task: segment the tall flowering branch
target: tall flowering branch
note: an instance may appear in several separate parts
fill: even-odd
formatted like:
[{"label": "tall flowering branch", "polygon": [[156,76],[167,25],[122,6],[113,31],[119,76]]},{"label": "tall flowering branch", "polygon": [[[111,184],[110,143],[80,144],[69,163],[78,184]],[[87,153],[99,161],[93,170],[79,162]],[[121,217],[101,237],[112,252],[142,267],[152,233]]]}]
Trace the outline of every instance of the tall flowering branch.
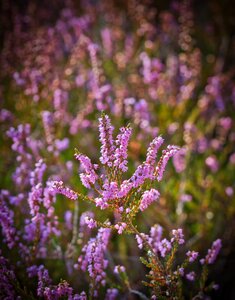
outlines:
[{"label": "tall flowering branch", "polygon": [[108,165],[106,166],[111,167],[113,166],[114,156],[114,150],[113,131],[114,129],[108,116],[104,114],[103,113],[100,119],[99,117],[99,130],[100,134],[101,150],[101,155],[100,160],[103,165]]},{"label": "tall flowering branch", "polygon": [[105,257],[105,252],[106,252],[110,235],[110,229],[106,228],[100,228],[96,237],[97,238],[91,238],[86,245],[82,248],[82,255],[78,259],[78,263],[77,267],[84,271],[88,270],[89,275],[92,280],[91,285],[91,297],[97,296],[97,289],[100,285],[104,286],[106,282],[106,275],[105,270],[108,265],[108,261]]},{"label": "tall flowering branch", "polygon": [[222,246],[222,243],[220,239],[217,239],[217,240],[213,242],[212,246],[209,250],[208,248],[208,252],[205,258],[200,260],[201,263],[204,264],[213,264],[215,261],[219,253]]},{"label": "tall flowering branch", "polygon": [[[156,182],[156,179],[162,178],[164,170],[169,159],[178,151],[178,147],[174,146],[169,146],[163,152],[158,164],[156,163],[157,153],[164,141],[162,137],[156,137],[150,144],[147,151],[146,160],[140,165],[137,168],[133,175],[128,180],[122,180],[122,174],[127,171],[127,149],[132,130],[129,126],[121,128],[114,143],[113,132],[114,129],[108,116],[103,113],[99,120],[99,128],[101,147],[101,155],[100,160],[102,164],[109,167],[105,169],[106,173],[100,176],[97,172],[99,168],[97,164],[92,164],[90,158],[80,153],[76,149],[75,158],[79,160],[84,171],[80,176],[83,185],[89,189],[94,189],[95,197],[88,199],[102,209],[110,209],[120,214],[120,222],[111,226],[117,229],[119,233],[126,231],[132,231],[131,227],[123,224],[132,224],[135,216],[138,212],[146,209],[151,203],[159,198],[160,194],[153,186]],[[57,181],[52,183],[52,188],[56,192],[64,195],[73,200],[77,200],[78,193],[64,186],[63,181]],[[99,184],[96,184],[97,180]]]},{"label": "tall flowering branch", "polygon": [[130,127],[122,127],[118,136],[117,137],[116,142],[115,140],[116,147],[114,155],[115,160],[114,161],[114,166],[115,166],[123,172],[126,172],[128,168],[127,167],[127,149],[132,130]]},{"label": "tall flowering branch", "polygon": [[167,163],[171,157],[172,157],[179,151],[179,147],[173,145],[169,145],[166,150],[163,150],[161,159],[160,160],[156,168],[156,173],[158,182],[159,181],[161,181],[163,177],[163,174],[165,170]]},{"label": "tall flowering branch", "polygon": [[9,196],[7,191],[1,191],[0,194],[0,208],[1,206],[0,213],[0,224],[2,228],[2,232],[5,240],[7,244],[10,249],[14,247],[16,244],[18,240],[18,237],[16,229],[14,225],[14,213],[7,205],[6,200],[7,196]]},{"label": "tall flowering branch", "polygon": [[53,192],[61,194],[72,200],[76,200],[78,197],[77,193],[71,189],[67,187],[65,187],[62,181],[55,181],[51,183],[51,191],[53,191]]},{"label": "tall flowering branch", "polygon": [[98,179],[98,175],[97,175],[95,170],[98,168],[98,165],[94,164],[92,164],[90,158],[89,158],[85,155],[81,154],[76,150],[74,151],[76,151],[74,156],[75,156],[76,159],[79,160],[84,171],[84,173],[81,173],[80,176],[81,180],[83,184],[86,188],[91,188],[91,185],[94,185],[97,179]]}]

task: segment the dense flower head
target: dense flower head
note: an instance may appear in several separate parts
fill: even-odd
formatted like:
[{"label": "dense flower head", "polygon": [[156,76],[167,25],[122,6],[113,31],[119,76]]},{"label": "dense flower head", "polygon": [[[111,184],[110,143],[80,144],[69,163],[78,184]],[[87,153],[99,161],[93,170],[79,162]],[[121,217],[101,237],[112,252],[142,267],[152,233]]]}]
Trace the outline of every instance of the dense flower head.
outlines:
[{"label": "dense flower head", "polygon": [[29,192],[28,202],[30,207],[30,211],[31,215],[35,217],[39,212],[40,208],[40,204],[42,203],[43,192],[43,188],[41,183],[36,184],[38,185],[33,186],[30,193]]},{"label": "dense flower head", "polygon": [[156,253],[157,253],[159,244],[162,238],[163,230],[162,226],[155,224],[157,225],[152,226],[150,230],[149,239],[148,239],[150,244],[151,244],[155,252]]},{"label": "dense flower head", "polygon": [[197,258],[199,254],[197,253],[199,252],[193,251],[188,251],[186,254],[189,260],[189,262],[194,262]]},{"label": "dense flower head", "polygon": [[172,246],[170,242],[165,238],[158,244],[158,249],[162,257],[165,257],[168,252],[169,254],[170,249],[171,251]]},{"label": "dense flower head", "polygon": [[187,149],[185,148],[181,148],[173,157],[173,164],[177,173],[180,173],[184,171],[186,167],[186,161]]},{"label": "dense flower head", "polygon": [[168,160],[172,157],[179,151],[179,147],[172,145],[168,145],[166,149],[162,151],[162,157],[161,157],[159,162],[156,168],[157,180],[160,181],[162,180],[163,176],[163,174],[165,170]]},{"label": "dense flower head", "polygon": [[145,160],[145,162],[151,166],[155,166],[154,165],[156,161],[156,158],[158,150],[161,146],[165,140],[160,136],[155,138],[154,139],[150,144],[147,150],[146,162]]},{"label": "dense flower head", "polygon": [[113,132],[114,128],[111,124],[110,118],[106,115],[102,115],[102,116],[99,120],[99,130],[100,134],[101,150],[101,155],[100,159],[101,163],[110,167],[113,165],[114,155],[114,149]]},{"label": "dense flower head", "polygon": [[73,190],[69,188],[64,186],[63,181],[54,181],[52,182],[51,183],[50,190],[55,193],[58,193],[63,195],[72,200],[76,200],[78,197],[77,193],[73,191]]},{"label": "dense flower head", "polygon": [[45,171],[46,171],[46,165],[43,160],[44,159],[40,159],[35,165],[35,167],[34,171],[31,172],[30,179],[30,183],[32,186],[38,183],[41,183],[42,181],[43,176]]},{"label": "dense flower head", "polygon": [[100,228],[96,237],[89,240],[87,244],[83,247],[82,252],[82,256],[80,256],[78,260],[78,264],[82,271],[84,271],[88,270],[89,275],[94,281],[96,286],[97,285],[105,285],[105,281],[106,275],[105,270],[108,266],[108,262],[105,258],[105,253],[107,248],[110,235],[110,229],[106,228]]},{"label": "dense flower head", "polygon": [[172,230],[172,234],[173,236],[171,240],[172,244],[174,242],[176,242],[181,245],[182,243],[183,245],[185,241],[184,238],[183,231],[180,227],[180,229],[174,230],[176,229]]},{"label": "dense flower head", "polygon": [[85,218],[85,222],[90,229],[97,227],[97,223],[94,219],[89,217],[90,216],[86,216]]},{"label": "dense flower head", "polygon": [[132,131],[133,130],[129,127],[122,127],[120,130],[120,132],[117,137],[115,142],[116,146],[115,152],[114,155],[114,166],[115,166],[123,172],[126,172],[127,170],[127,150],[128,144]]},{"label": "dense flower head", "polygon": [[98,167],[98,165],[96,165],[92,164],[90,158],[87,157],[87,156],[76,152],[75,154],[75,158],[80,161],[82,167],[85,172],[84,173],[80,173],[80,177],[82,182],[85,187],[90,188],[92,184],[93,186],[98,178],[98,176],[95,171]]},{"label": "dense flower head", "polygon": [[134,189],[138,187],[144,183],[146,179],[151,178],[152,178],[153,174],[153,171],[151,166],[147,164],[143,163],[142,165],[138,166],[136,170],[132,176],[129,180],[131,183]]},{"label": "dense flower head", "polygon": [[17,294],[14,288],[14,284],[16,281],[16,276],[14,271],[11,265],[9,265],[9,262],[2,254],[0,250],[0,279],[1,277],[0,284],[0,294],[3,300],[4,299],[16,299],[17,295]]},{"label": "dense flower head", "polygon": [[18,237],[16,229],[14,225],[14,213],[7,205],[5,198],[8,194],[8,192],[3,190],[3,191],[0,192],[0,207],[1,205],[0,214],[0,222],[2,229],[3,236],[7,244],[10,249],[14,247],[15,246],[18,239]]},{"label": "dense flower head", "polygon": [[117,224],[113,227],[115,227],[116,230],[117,228],[118,234],[122,234],[122,233],[125,229],[127,226],[127,224],[123,222],[119,223],[121,224]]},{"label": "dense flower head", "polygon": [[142,196],[140,204],[140,210],[143,211],[153,202],[157,200],[159,198],[160,194],[156,189],[150,189],[152,190],[145,191]]},{"label": "dense flower head", "polygon": [[30,124],[20,124],[16,129],[12,127],[8,130],[7,135],[13,140],[12,149],[20,154],[25,154],[25,141],[27,141],[27,137],[28,137],[31,131],[31,127]]},{"label": "dense flower head", "polygon": [[147,240],[148,236],[142,233],[143,234],[137,235],[135,236],[138,246],[139,249],[143,249],[144,245],[144,239],[146,238]]}]

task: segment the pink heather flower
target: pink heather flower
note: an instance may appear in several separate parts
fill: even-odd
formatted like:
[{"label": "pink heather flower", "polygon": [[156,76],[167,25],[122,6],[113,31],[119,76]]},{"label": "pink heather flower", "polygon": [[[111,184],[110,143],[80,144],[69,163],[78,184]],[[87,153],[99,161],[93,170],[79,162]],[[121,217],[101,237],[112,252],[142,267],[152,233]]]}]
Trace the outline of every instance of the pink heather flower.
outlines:
[{"label": "pink heather flower", "polygon": [[194,262],[197,258],[199,254],[197,253],[199,252],[193,251],[188,251],[186,254],[189,260],[189,262]]},{"label": "pink heather flower", "polygon": [[100,228],[96,237],[89,240],[87,244],[83,247],[82,251],[82,255],[78,259],[78,264],[83,272],[88,271],[90,277],[94,281],[96,285],[105,285],[105,281],[106,275],[105,270],[108,265],[108,260],[105,259],[105,252],[106,252],[110,235],[110,228]]},{"label": "pink heather flower", "polygon": [[133,188],[137,188],[138,187],[142,184],[143,184],[146,179],[148,178],[152,178],[153,176],[153,170],[151,166],[147,164],[143,163],[142,165],[138,166],[136,170],[132,176],[129,180],[130,183],[132,184]]},{"label": "pink heather flower", "polygon": [[92,164],[90,158],[89,158],[85,155],[79,153],[75,153],[75,158],[80,161],[81,165],[85,172],[80,174],[80,178],[82,182],[83,185],[87,188],[91,188],[91,183],[93,186],[98,178],[98,176],[95,171],[98,167],[98,165],[96,165]]},{"label": "pink heather flower", "polygon": [[16,229],[14,225],[14,213],[13,211],[9,209],[4,198],[8,196],[7,193],[8,195],[7,191],[3,190],[1,191],[0,192],[0,208],[1,206],[0,213],[0,223],[2,231],[2,234],[4,238],[4,240],[7,244],[10,249],[14,247],[18,239],[17,233]]},{"label": "pink heather flower", "polygon": [[98,197],[96,198],[95,199],[96,206],[101,208],[102,210],[107,208],[109,206],[106,199]]},{"label": "pink heather flower", "polygon": [[219,121],[219,125],[223,127],[225,130],[229,130],[232,126],[232,119],[229,117],[223,117],[225,118],[220,118]]},{"label": "pink heather flower", "polygon": [[112,47],[113,42],[112,39],[113,41],[112,33],[111,29],[110,29],[106,27],[105,28],[101,30],[101,35],[104,52],[105,51],[109,57],[111,56],[112,52],[112,51],[113,45]]},{"label": "pink heather flower", "polygon": [[151,203],[155,201],[159,198],[160,194],[156,189],[150,189],[152,190],[145,191],[142,196],[139,208],[140,208],[141,211],[144,211]]},{"label": "pink heather flower", "polygon": [[37,185],[32,187],[30,194],[29,192],[28,201],[30,209],[30,214],[34,217],[39,213],[40,207],[41,202],[42,204],[43,190],[42,185],[43,184],[39,183]]},{"label": "pink heather flower", "polygon": [[128,168],[127,167],[127,149],[129,141],[132,131],[132,129],[128,127],[123,127],[120,129],[120,133],[119,133],[115,142],[116,143],[116,147],[114,155],[114,166],[118,167],[122,172],[126,172]]},{"label": "pink heather flower", "polygon": [[82,213],[80,217],[80,221],[79,228],[81,232],[86,230],[85,227],[87,225],[86,221],[87,217],[93,219],[94,217],[94,213],[90,211],[86,211]]},{"label": "pink heather flower", "polygon": [[172,123],[168,126],[168,133],[170,134],[174,134],[179,127],[179,124],[176,122]]},{"label": "pink heather flower", "polygon": [[126,272],[126,270],[124,266],[116,265],[118,266],[115,266],[114,270],[114,274],[117,274]]},{"label": "pink heather flower", "polygon": [[99,120],[99,130],[100,134],[101,150],[101,155],[100,159],[101,163],[110,167],[113,165],[114,155],[114,150],[113,132],[114,128],[111,124],[110,118],[106,115],[103,115]]},{"label": "pink heather flower", "polygon": [[163,239],[159,244],[158,249],[162,257],[165,257],[167,253],[171,250],[172,247],[170,242],[166,239]]},{"label": "pink heather flower", "polygon": [[123,206],[122,205],[121,208],[120,206],[118,210],[121,214],[124,210]]},{"label": "pink heather flower", "polygon": [[226,195],[230,197],[233,196],[234,192],[233,188],[230,186],[228,187],[226,187],[225,191]]},{"label": "pink heather flower", "polygon": [[53,181],[52,183],[51,181],[50,189],[52,192],[61,194],[72,200],[76,200],[78,197],[76,192],[69,188],[64,186],[63,182],[61,181]]},{"label": "pink heather flower", "polygon": [[94,219],[90,218],[87,216],[85,218],[85,222],[90,229],[97,227],[97,223]]},{"label": "pink heather flower", "polygon": [[149,242],[152,246],[154,250],[155,253],[157,253],[159,245],[160,242],[162,237],[163,229],[160,225],[155,225],[151,227],[150,232]]},{"label": "pink heather flower", "polygon": [[127,225],[127,224],[123,222],[118,224],[117,224],[113,227],[115,227],[116,230],[117,228],[118,234],[122,234],[122,233],[125,229]]},{"label": "pink heather flower", "polygon": [[229,162],[233,165],[235,165],[235,153],[232,153],[229,159]]},{"label": "pink heather flower", "polygon": [[118,289],[114,288],[110,289],[107,289],[106,295],[105,296],[105,300],[113,300],[117,299],[118,293]]},{"label": "pink heather flower", "polygon": [[217,284],[213,284],[212,289],[217,290],[219,289],[219,285]]},{"label": "pink heather flower", "polygon": [[192,272],[191,272],[187,274],[186,273],[186,278],[190,281],[194,281],[195,279],[196,274],[195,273],[193,270]]},{"label": "pink heather flower", "polygon": [[80,296],[79,294],[75,294],[72,299],[75,300],[87,300],[88,299],[86,294],[84,291],[80,293]]},{"label": "pink heather flower", "polygon": [[144,79],[144,82],[148,84],[152,81],[152,75],[151,64],[151,60],[145,52],[143,52],[140,54],[140,58],[142,61],[143,65],[143,69],[142,71]]},{"label": "pink heather flower", "polygon": [[217,239],[217,240],[213,242],[211,249],[208,249],[208,252],[205,258],[200,260],[201,264],[213,264],[215,261],[219,253],[222,246],[222,244],[221,239]]},{"label": "pink heather flower", "polygon": [[180,276],[184,276],[184,268],[182,267],[181,268],[180,267],[178,271],[180,275]]},{"label": "pink heather flower", "polygon": [[111,200],[117,198],[118,189],[118,185],[117,182],[109,182],[111,183],[106,183],[103,185],[103,189],[102,194],[103,197],[106,202],[109,200]]},{"label": "pink heather flower", "polygon": [[70,230],[71,230],[73,226],[72,223],[73,216],[72,211],[68,210],[64,213],[64,219],[66,227]]},{"label": "pink heather flower", "polygon": [[217,172],[219,168],[219,165],[217,159],[213,156],[209,156],[205,161],[206,165],[210,168],[213,173]]},{"label": "pink heather flower", "polygon": [[176,242],[181,245],[182,244],[184,244],[185,240],[184,242],[184,237],[182,229],[180,229],[174,230],[176,229],[172,230],[173,239],[172,237],[171,242],[171,243]]},{"label": "pink heather flower", "polygon": [[173,164],[175,169],[177,173],[180,173],[184,171],[186,167],[186,155],[187,151],[186,148],[181,148],[173,157]]},{"label": "pink heather flower", "polygon": [[188,194],[182,194],[180,198],[180,200],[182,203],[186,203],[192,201],[192,195]]},{"label": "pink heather flower", "polygon": [[138,246],[139,249],[143,249],[143,242],[142,238],[138,235],[136,235],[136,238]]},{"label": "pink heather flower", "polygon": [[35,167],[34,171],[31,172],[30,177],[30,182],[31,186],[38,184],[36,183],[41,183],[42,181],[43,176],[46,169],[46,165],[43,160],[44,159],[40,159],[35,165]]},{"label": "pink heather flower", "polygon": [[148,164],[153,167],[155,163],[158,150],[161,146],[163,144],[164,140],[161,136],[157,137],[150,143],[148,150],[147,148],[147,154],[145,163]]},{"label": "pink heather flower", "polygon": [[179,150],[180,149],[176,146],[172,145],[168,145],[166,150],[164,150],[162,151],[162,155],[158,164],[156,168],[157,178],[158,181],[161,181],[163,176],[163,174],[165,170],[168,160],[176,154]]},{"label": "pink heather flower", "polygon": [[133,186],[131,182],[127,180],[124,180],[121,185],[119,191],[117,192],[117,196],[118,198],[122,198],[126,196],[127,196],[128,192],[129,193]]},{"label": "pink heather flower", "polygon": [[66,150],[69,146],[69,142],[70,142],[68,138],[63,138],[65,139],[56,139],[54,143],[55,143],[55,146],[57,150],[61,152],[61,151]]}]

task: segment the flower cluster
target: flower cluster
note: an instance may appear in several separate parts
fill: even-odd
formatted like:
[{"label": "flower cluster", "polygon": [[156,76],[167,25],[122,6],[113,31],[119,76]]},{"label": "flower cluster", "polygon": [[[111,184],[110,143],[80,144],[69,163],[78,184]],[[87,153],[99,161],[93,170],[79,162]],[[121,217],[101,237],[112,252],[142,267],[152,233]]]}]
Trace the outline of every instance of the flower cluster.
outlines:
[{"label": "flower cluster", "polygon": [[110,229],[106,228],[100,228],[96,237],[97,238],[91,238],[88,242],[82,249],[82,255],[78,259],[78,264],[76,267],[80,268],[82,271],[86,272],[88,270],[89,275],[92,280],[93,284],[92,288],[94,289],[93,296],[97,295],[97,291],[95,288],[99,287],[99,285],[105,285],[106,281],[105,282],[106,275],[105,270],[108,265],[108,261],[105,257],[105,252],[106,252],[110,235]]}]

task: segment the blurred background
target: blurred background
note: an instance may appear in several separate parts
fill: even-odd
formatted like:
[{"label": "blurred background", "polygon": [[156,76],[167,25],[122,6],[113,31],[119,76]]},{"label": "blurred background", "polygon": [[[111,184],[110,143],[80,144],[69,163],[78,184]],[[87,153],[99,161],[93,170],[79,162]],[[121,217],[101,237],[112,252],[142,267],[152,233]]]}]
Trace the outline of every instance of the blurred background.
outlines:
[{"label": "blurred background", "polygon": [[[204,255],[214,239],[222,238],[223,247],[217,262],[210,268],[209,279],[219,284],[220,288],[211,295],[211,299],[235,299],[235,83],[235,6],[232,0],[225,1],[146,1],[129,0],[125,1],[24,1],[1,0],[0,7],[0,122],[1,129],[0,146],[0,188],[8,193],[6,198],[15,216],[15,226],[23,233],[24,221],[29,218],[27,199],[30,191],[29,176],[40,157],[47,163],[46,178],[63,181],[78,191],[88,193],[81,184],[78,174],[79,166],[72,156],[75,147],[92,158],[93,162],[99,162],[99,148],[97,120],[102,110],[108,113],[116,129],[130,122],[133,129],[133,134],[129,149],[129,168],[127,179],[138,165],[144,160],[148,143],[157,135],[163,135],[166,144],[178,144],[182,149],[168,165],[164,180],[158,186],[161,196],[159,204],[138,215],[137,223],[141,231],[146,233],[153,224],[158,223],[168,232],[174,228],[183,227],[187,241],[186,247],[191,247]],[[66,245],[72,237],[72,231],[67,216],[74,214],[75,206],[60,196],[55,205],[55,213],[59,221],[60,237],[51,237],[48,256],[40,258],[51,271],[53,279],[68,278],[75,288],[78,278],[87,286],[79,274],[68,271],[67,263],[54,255],[59,246],[62,256],[66,251]],[[113,235],[110,250],[113,261],[125,265],[136,288],[146,292],[140,285],[145,270],[139,261],[139,254],[134,237]],[[23,155],[18,146],[12,147],[12,134],[7,134],[9,128],[29,123],[31,129],[21,134],[19,143],[23,150]],[[89,210],[102,219],[115,217],[101,211],[86,203],[80,203],[79,216]],[[19,258],[17,250],[9,251],[3,242],[2,252],[15,266]],[[90,233],[85,238],[81,237],[78,250],[88,237]],[[19,268],[19,277],[24,277],[24,271]],[[185,294],[186,299],[190,299],[190,294]],[[179,252],[179,262],[183,254]]]}]

